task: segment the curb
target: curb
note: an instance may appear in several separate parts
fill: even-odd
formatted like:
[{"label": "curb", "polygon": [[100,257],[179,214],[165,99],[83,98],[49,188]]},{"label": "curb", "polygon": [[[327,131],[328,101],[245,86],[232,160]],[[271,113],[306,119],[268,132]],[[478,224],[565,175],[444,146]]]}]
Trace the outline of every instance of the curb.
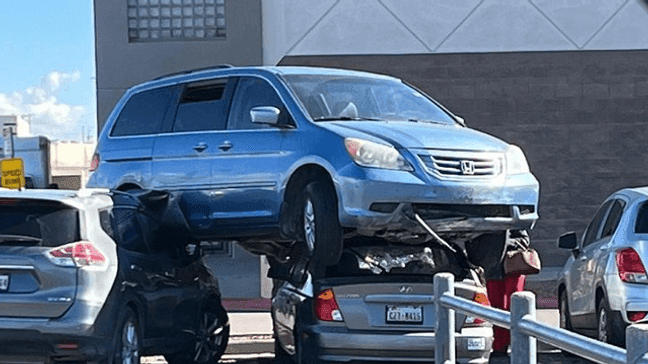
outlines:
[{"label": "curb", "polygon": [[274,339],[272,335],[237,335],[235,336],[230,336],[228,345],[225,354],[239,354],[262,353],[274,353]]}]

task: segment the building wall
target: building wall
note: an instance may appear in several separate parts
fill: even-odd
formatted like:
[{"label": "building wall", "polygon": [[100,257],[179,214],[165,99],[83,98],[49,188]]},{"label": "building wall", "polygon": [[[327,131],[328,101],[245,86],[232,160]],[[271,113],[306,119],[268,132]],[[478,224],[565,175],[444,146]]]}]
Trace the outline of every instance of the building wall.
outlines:
[{"label": "building wall", "polygon": [[[134,85],[169,73],[212,66],[225,63],[236,65],[257,65],[262,63],[261,17],[261,0],[229,0],[225,2],[225,15],[227,34],[224,39],[182,41],[182,40],[150,42],[129,42],[128,5],[133,0],[94,0],[96,46],[97,104],[98,130],[100,130],[108,115],[125,90]],[[172,0],[172,5],[178,1]]]},{"label": "building wall", "polygon": [[459,1],[429,0],[274,0],[263,2],[263,30],[264,64],[275,65],[285,56],[312,55],[404,54],[467,53],[484,52],[648,49],[648,10],[643,0],[465,0]]}]

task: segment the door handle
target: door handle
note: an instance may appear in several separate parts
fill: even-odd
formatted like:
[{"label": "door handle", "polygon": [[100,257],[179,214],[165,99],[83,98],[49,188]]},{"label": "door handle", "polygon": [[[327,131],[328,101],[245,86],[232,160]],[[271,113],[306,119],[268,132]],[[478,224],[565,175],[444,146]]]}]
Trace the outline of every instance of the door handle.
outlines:
[{"label": "door handle", "polygon": [[202,141],[192,148],[199,153],[201,153],[208,148],[208,145]]},{"label": "door handle", "polygon": [[233,146],[233,144],[229,141],[224,141],[217,147],[220,149],[224,151],[226,151],[232,148]]}]

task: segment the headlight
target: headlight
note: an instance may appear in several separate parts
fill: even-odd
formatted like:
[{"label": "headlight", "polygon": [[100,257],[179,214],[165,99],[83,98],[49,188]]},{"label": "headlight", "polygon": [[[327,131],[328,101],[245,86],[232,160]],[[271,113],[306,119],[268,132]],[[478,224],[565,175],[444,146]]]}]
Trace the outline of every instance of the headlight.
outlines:
[{"label": "headlight", "polygon": [[512,144],[508,149],[506,153],[506,170],[508,175],[525,174],[530,172],[528,164],[524,154],[522,150],[518,147]]},{"label": "headlight", "polygon": [[365,140],[352,138],[345,138],[345,148],[352,158],[359,166],[395,170],[414,171],[411,166],[394,147],[376,143]]}]

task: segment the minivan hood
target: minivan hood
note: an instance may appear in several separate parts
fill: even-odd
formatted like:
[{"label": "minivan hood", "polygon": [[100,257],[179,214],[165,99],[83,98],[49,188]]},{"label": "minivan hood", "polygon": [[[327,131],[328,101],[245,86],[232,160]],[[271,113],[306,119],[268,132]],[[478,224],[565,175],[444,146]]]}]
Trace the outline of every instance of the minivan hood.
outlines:
[{"label": "minivan hood", "polygon": [[479,131],[464,127],[418,122],[394,121],[337,121],[335,122],[318,122],[317,125],[324,127],[344,137],[358,137],[357,133],[350,132],[355,131],[370,135],[407,149],[420,149],[427,148],[453,150],[503,152],[510,146],[501,140]]}]

